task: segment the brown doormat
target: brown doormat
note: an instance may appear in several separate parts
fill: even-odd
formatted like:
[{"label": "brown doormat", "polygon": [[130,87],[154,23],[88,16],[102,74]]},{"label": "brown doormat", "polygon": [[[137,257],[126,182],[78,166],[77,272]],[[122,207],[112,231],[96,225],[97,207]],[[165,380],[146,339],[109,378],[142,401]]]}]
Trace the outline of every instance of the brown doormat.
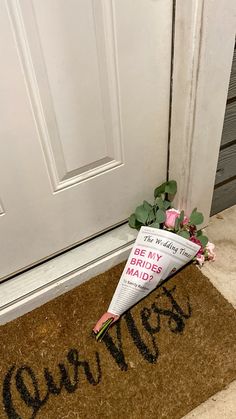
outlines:
[{"label": "brown doormat", "polygon": [[92,418],[169,419],[180,418],[236,378],[236,313],[233,308],[201,273],[196,267],[188,266],[124,315],[120,321],[110,331],[101,343],[97,343],[90,333],[95,323],[108,306],[123,268],[122,264],[116,267],[32,312],[0,328],[0,369],[1,395],[0,417],[15,419],[43,418],[58,419]]}]

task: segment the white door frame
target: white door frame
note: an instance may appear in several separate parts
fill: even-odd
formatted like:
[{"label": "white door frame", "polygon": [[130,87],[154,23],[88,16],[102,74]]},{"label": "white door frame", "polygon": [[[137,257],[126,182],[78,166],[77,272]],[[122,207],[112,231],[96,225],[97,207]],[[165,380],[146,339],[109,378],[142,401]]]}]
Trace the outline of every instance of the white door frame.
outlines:
[{"label": "white door frame", "polygon": [[[209,218],[225,108],[232,59],[236,28],[236,11],[235,0],[227,0],[227,8],[224,0],[176,0],[175,5],[175,17],[173,37],[174,43],[170,134],[169,155],[169,177],[178,180],[178,195],[175,205],[188,211],[196,206],[205,214],[205,225]],[[100,236],[47,262],[0,285],[0,325],[25,313],[66,292],[92,277],[108,269],[126,259],[136,235],[135,231],[124,225]]]},{"label": "white door frame", "polygon": [[177,208],[183,208],[189,213],[195,206],[204,213],[204,225],[208,224],[210,213],[223,124],[231,68],[234,48],[236,29],[236,5],[235,0],[182,0],[177,0],[175,11],[174,47],[173,62],[171,119],[169,153],[169,177],[178,180],[178,192],[175,204]]}]

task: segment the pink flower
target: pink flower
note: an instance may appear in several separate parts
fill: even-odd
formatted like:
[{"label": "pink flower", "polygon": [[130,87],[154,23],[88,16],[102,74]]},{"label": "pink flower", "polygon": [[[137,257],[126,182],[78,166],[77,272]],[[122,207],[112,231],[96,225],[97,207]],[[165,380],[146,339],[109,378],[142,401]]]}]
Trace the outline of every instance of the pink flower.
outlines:
[{"label": "pink flower", "polygon": [[215,247],[214,243],[208,242],[206,246],[207,254],[207,259],[211,261],[215,261],[216,257],[216,255],[214,251]]},{"label": "pink flower", "polygon": [[188,224],[190,220],[188,216],[187,217],[185,214],[184,219],[182,224],[184,225]]},{"label": "pink flower", "polygon": [[[170,228],[174,228],[176,219],[177,218],[180,216],[180,211],[173,208],[166,210],[166,214],[165,227]],[[183,225],[187,224],[189,222],[189,218],[186,216],[184,216]]]},{"label": "pink flower", "polygon": [[201,266],[204,264],[205,258],[203,254],[198,254],[196,257],[196,259],[197,263]]}]

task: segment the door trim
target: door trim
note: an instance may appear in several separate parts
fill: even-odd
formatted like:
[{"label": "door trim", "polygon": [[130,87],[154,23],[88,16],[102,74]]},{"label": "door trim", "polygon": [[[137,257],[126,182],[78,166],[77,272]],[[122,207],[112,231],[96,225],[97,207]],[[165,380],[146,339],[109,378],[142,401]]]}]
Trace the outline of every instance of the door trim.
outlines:
[{"label": "door trim", "polygon": [[77,247],[42,264],[10,279],[0,284],[0,325],[4,324],[26,313],[67,292],[93,277],[101,273],[126,260],[137,235],[136,230],[133,230],[126,224],[112,230]]},{"label": "door trim", "polygon": [[189,212],[196,206],[203,212],[206,226],[209,220],[212,199],[225,110],[235,40],[236,26],[236,5],[235,0],[229,0],[226,7],[224,0],[177,0],[176,4],[172,84],[172,101],[169,152],[169,169],[168,174],[169,178],[176,179],[178,183],[178,192],[175,206]]}]

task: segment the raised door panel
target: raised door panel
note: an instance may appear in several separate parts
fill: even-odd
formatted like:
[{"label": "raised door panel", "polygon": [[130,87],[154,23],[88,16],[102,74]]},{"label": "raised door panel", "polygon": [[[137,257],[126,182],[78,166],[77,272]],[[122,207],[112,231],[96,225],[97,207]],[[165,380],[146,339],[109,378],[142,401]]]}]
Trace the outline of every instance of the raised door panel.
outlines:
[{"label": "raised door panel", "polygon": [[11,2],[11,14],[15,27],[17,40],[28,84],[31,101],[35,110],[36,120],[54,190],[56,191],[84,180],[90,177],[122,164],[122,149],[120,108],[118,86],[119,85],[117,63],[115,39],[115,30],[113,18],[114,9],[111,1],[82,0],[78,1],[70,0],[69,5],[62,0],[38,1],[23,0],[18,7],[15,2]]}]

